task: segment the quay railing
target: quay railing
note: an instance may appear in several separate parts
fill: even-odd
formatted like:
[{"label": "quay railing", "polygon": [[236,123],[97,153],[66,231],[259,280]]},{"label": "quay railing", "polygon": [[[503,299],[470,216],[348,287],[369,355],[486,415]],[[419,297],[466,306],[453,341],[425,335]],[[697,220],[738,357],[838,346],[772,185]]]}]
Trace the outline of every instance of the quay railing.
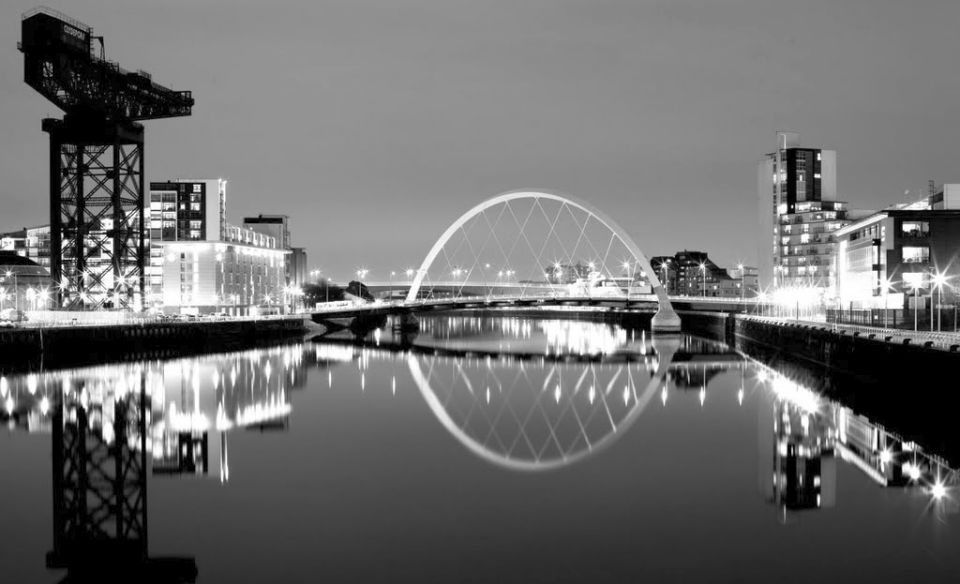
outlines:
[{"label": "quay railing", "polygon": [[934,347],[953,352],[960,351],[960,332],[943,332],[887,328],[864,325],[829,323],[824,321],[787,318],[782,317],[742,314],[738,318],[786,326],[802,326],[813,327],[842,334],[850,334],[854,336],[864,336],[870,339],[903,344],[914,344],[923,346]]}]

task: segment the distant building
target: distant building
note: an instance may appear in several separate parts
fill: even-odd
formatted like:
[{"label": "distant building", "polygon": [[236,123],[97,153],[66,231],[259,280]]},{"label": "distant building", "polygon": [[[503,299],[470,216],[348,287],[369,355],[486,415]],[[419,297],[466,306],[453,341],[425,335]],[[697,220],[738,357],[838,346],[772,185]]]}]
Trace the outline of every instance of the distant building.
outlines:
[{"label": "distant building", "polygon": [[728,271],[733,279],[740,281],[740,286],[744,291],[744,296],[749,298],[757,295],[760,291],[759,284],[759,272],[758,268],[749,266],[739,266]]},{"label": "distant building", "polygon": [[288,251],[280,247],[277,238],[245,228],[231,225],[226,221],[226,181],[219,179],[178,180],[150,183],[150,263],[148,269],[148,306],[168,312],[202,313],[219,312],[242,315],[265,311],[280,311],[284,301],[283,289]]},{"label": "distant building", "polygon": [[307,283],[307,277],[308,273],[307,264],[307,256],[305,248],[299,247],[292,247],[288,256],[287,266],[287,271],[288,285],[295,288],[300,289]]},{"label": "distant building", "polygon": [[4,233],[0,234],[0,251],[5,252],[11,252],[22,257],[27,257],[26,240],[26,228],[22,230]]},{"label": "distant building", "polygon": [[839,229],[835,234],[838,240],[836,285],[841,308],[845,309],[912,308],[916,299],[920,309],[925,308],[933,295],[937,273],[944,275],[946,284],[936,291],[940,304],[953,305],[959,301],[955,285],[960,282],[960,184],[946,184],[926,200],[887,208]]},{"label": "distant building", "polygon": [[53,282],[47,269],[28,258],[13,251],[0,251],[0,314],[11,309],[24,311],[29,310],[40,310],[49,308],[51,303]]},{"label": "distant building", "polygon": [[720,267],[711,260],[706,252],[685,250],[677,253],[673,256],[656,256],[651,259],[651,267],[663,283],[668,294],[690,296],[725,297],[734,297],[741,296],[743,283],[739,277],[734,277],[725,269]]},{"label": "distant building", "polygon": [[777,132],[777,150],[765,155],[758,165],[758,187],[760,230],[759,269],[759,285],[765,289],[771,287],[816,287],[829,290],[834,283],[833,272],[834,232],[847,223],[847,204],[837,200],[837,173],[836,152],[832,150],[799,147],[799,134],[788,132]]},{"label": "distant building", "polygon": [[50,229],[48,224],[34,227],[26,228],[17,231],[0,234],[0,251],[10,251],[27,258],[49,270],[50,264]]}]

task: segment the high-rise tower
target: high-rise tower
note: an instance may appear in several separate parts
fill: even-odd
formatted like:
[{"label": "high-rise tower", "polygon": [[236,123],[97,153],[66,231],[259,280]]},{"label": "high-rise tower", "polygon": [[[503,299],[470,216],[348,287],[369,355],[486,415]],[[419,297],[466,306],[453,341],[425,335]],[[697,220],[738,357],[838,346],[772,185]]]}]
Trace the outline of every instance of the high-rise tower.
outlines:
[{"label": "high-rise tower", "polygon": [[760,284],[763,289],[774,287],[814,287],[828,290],[833,284],[833,248],[835,244],[833,232],[846,223],[847,204],[837,200],[836,177],[836,152],[832,150],[800,147],[798,134],[790,132],[777,132],[777,150],[765,155],[758,165],[758,195],[761,232],[759,255]]}]

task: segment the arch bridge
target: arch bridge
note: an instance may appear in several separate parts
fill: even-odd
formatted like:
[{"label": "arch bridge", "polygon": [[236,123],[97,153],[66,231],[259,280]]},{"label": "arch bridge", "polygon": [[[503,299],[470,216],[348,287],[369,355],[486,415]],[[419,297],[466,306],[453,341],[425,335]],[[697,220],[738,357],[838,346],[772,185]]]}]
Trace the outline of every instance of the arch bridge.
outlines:
[{"label": "arch bridge", "polygon": [[325,323],[340,319],[351,319],[359,315],[408,314],[431,309],[482,306],[518,306],[538,304],[566,304],[647,305],[657,310],[651,322],[654,331],[680,331],[680,320],[647,257],[626,231],[608,216],[588,203],[569,196],[539,190],[507,192],[489,199],[475,206],[456,219],[440,236],[415,272],[402,301],[349,307],[315,313],[314,320]]}]

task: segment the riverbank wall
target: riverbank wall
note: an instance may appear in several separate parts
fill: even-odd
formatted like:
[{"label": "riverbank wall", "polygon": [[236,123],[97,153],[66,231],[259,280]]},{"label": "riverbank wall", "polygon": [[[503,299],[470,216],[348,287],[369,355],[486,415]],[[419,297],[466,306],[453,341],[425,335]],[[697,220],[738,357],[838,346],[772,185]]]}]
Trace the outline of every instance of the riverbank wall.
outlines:
[{"label": "riverbank wall", "polygon": [[839,401],[882,425],[898,429],[901,434],[953,459],[960,459],[960,438],[956,433],[956,414],[960,399],[955,390],[954,372],[960,367],[960,351],[889,340],[885,337],[835,331],[828,325],[818,326],[795,323],[762,321],[732,313],[685,312],[681,314],[685,332],[720,341],[803,385]]},{"label": "riverbank wall", "polygon": [[112,325],[83,325],[45,328],[40,327],[0,329],[0,370],[30,369],[37,366],[50,367],[67,367],[107,361],[122,361],[172,357],[203,352],[239,350],[301,336],[306,332],[304,321],[301,317],[184,322],[164,322]]}]

